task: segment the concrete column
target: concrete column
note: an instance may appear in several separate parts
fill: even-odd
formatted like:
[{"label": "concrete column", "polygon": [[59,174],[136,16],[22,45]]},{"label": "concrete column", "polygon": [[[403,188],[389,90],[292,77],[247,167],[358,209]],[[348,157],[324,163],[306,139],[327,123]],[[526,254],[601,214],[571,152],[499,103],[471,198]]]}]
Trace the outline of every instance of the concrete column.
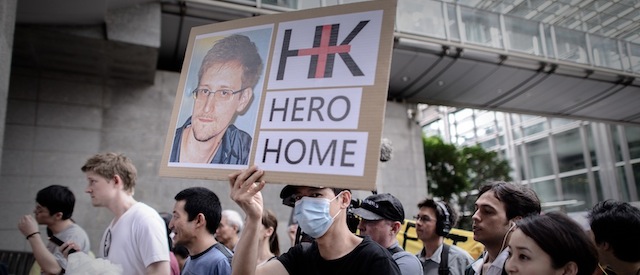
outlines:
[{"label": "concrete column", "polygon": [[[17,0],[5,0],[0,2],[0,123],[0,156],[2,156],[2,150],[4,142],[4,137],[7,103],[11,65],[12,52],[15,24],[17,4]],[[0,160],[0,169],[2,165],[1,157]]]}]

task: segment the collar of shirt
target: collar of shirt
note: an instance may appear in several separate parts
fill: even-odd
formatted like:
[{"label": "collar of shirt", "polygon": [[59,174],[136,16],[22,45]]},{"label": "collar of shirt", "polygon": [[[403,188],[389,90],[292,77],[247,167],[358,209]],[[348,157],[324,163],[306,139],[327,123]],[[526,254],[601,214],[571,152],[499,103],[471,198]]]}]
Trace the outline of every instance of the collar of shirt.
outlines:
[{"label": "collar of shirt", "polygon": [[[504,268],[505,263],[509,253],[509,248],[505,248],[492,263],[488,269],[486,274],[482,275],[501,275]],[[481,274],[482,267],[484,263],[487,258],[487,251],[484,252],[481,258],[475,262],[471,264],[473,270],[475,274]]]},{"label": "collar of shirt", "polygon": [[443,247],[443,244],[441,244],[434,252],[432,256],[427,258],[427,257],[424,256],[426,255],[425,248],[422,249],[418,256],[421,262],[426,262],[424,261],[429,260],[439,264],[441,260],[441,256]]}]

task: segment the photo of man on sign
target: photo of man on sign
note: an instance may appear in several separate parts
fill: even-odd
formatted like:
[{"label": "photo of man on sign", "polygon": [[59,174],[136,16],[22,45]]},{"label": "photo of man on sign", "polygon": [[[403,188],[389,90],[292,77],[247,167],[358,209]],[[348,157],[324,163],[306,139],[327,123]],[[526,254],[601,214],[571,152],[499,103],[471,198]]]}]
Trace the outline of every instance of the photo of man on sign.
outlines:
[{"label": "photo of man on sign", "polygon": [[[256,95],[260,96],[261,86],[255,91],[262,74],[264,63],[260,55],[257,45],[247,36],[239,34],[234,34],[216,40],[204,56],[197,71],[197,83],[194,88],[185,91],[183,107],[192,107],[191,113],[181,109],[181,114],[190,114],[187,118],[180,121],[179,117],[172,146],[169,162],[209,164],[229,164],[244,165],[248,163],[249,154],[251,149],[253,129],[241,129],[235,125],[236,118],[245,113]],[[184,106],[189,103],[187,99],[192,99],[191,106]],[[194,57],[191,61],[198,62]],[[253,120],[255,126],[255,114]]]}]

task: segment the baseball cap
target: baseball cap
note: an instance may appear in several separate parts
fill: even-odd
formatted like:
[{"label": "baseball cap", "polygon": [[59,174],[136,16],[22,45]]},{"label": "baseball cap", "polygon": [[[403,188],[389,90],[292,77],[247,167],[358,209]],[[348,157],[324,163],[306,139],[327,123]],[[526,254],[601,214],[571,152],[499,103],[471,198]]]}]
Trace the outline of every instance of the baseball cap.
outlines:
[{"label": "baseball cap", "polygon": [[404,209],[400,201],[392,195],[388,193],[381,194],[377,194],[369,196],[362,201],[359,208],[352,209],[352,212],[365,220],[387,220],[403,222],[405,217],[404,213]]},{"label": "baseball cap", "polygon": [[[287,185],[281,190],[280,194],[280,198],[284,201],[282,203],[287,206],[289,206],[293,207],[295,203],[295,199],[294,197],[296,190],[300,187],[304,187],[306,186],[298,185]],[[335,193],[336,192],[340,192],[345,190],[349,190],[350,189],[338,188],[333,188]],[[332,188],[330,187],[326,187],[321,186],[317,187],[313,187],[316,188]]]}]

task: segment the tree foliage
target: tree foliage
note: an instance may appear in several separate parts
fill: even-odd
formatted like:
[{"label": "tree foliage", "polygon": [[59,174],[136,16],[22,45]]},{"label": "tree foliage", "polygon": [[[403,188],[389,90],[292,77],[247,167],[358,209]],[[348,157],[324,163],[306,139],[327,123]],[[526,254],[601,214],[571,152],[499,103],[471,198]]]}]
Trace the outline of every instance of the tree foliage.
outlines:
[{"label": "tree foliage", "polygon": [[503,180],[507,181],[511,180],[509,173],[511,169],[507,161],[500,159],[496,152],[487,151],[478,145],[470,147],[465,147],[459,148],[452,144],[446,144],[439,136],[433,136],[429,137],[423,137],[425,164],[428,191],[432,196],[439,197],[446,201],[450,200],[454,194],[458,194],[476,189],[482,184],[489,181],[499,180]]}]

